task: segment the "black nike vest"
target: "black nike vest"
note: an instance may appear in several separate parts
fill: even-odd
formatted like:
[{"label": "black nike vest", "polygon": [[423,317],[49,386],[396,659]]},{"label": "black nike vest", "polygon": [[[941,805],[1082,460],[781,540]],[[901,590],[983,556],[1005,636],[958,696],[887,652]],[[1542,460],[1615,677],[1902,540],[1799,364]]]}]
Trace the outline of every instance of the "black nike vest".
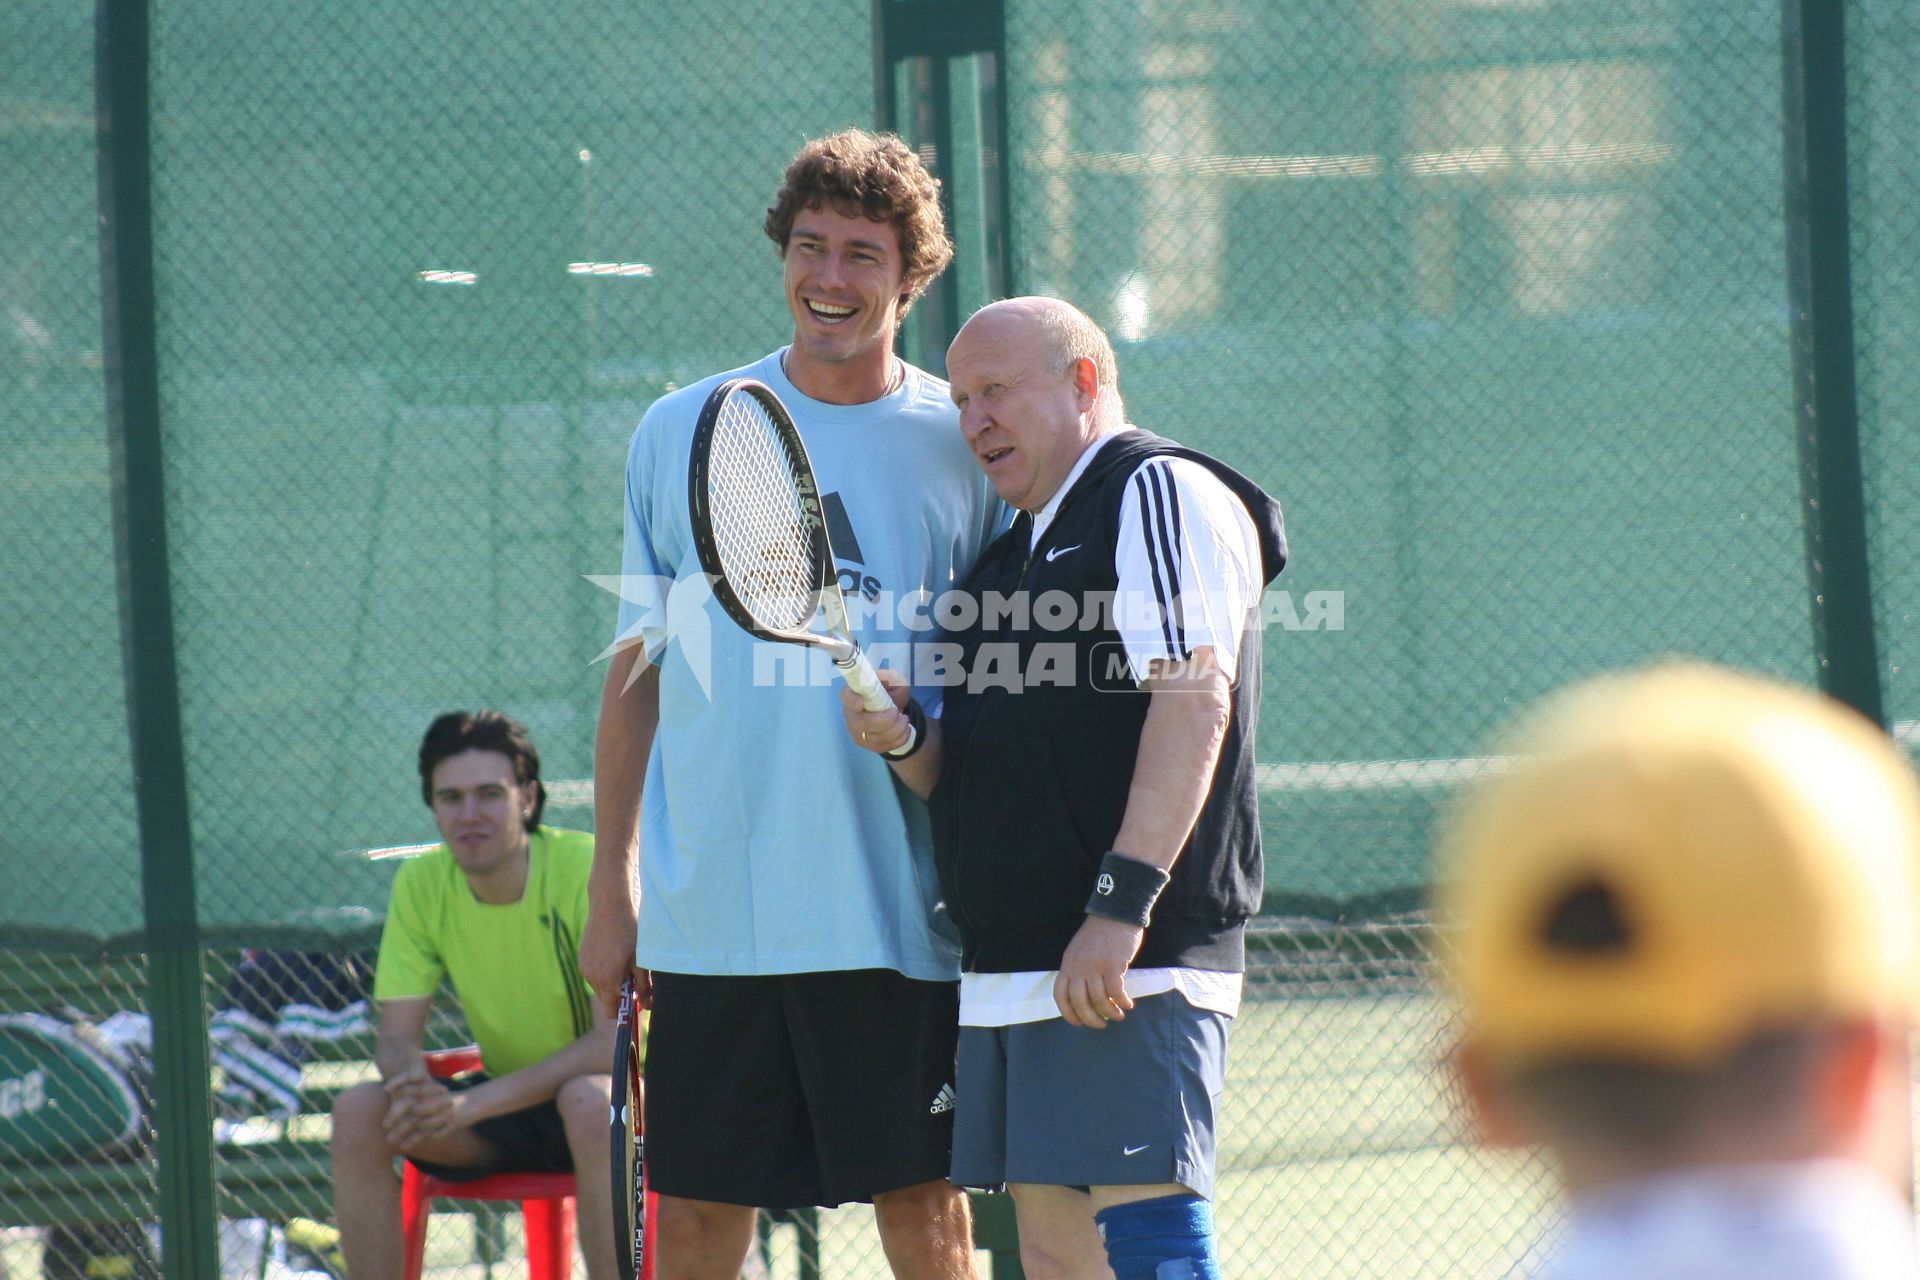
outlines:
[{"label": "black nike vest", "polygon": [[[1031,520],[1023,516],[985,552],[963,588],[978,606],[948,629],[957,664],[948,681],[943,708],[944,768],[931,800],[938,867],[946,903],[963,936],[963,966],[974,973],[1053,970],[1081,923],[1101,856],[1111,848],[1123,817],[1150,695],[1134,686],[1108,601],[1117,589],[1114,548],[1131,475],[1149,457],[1171,455],[1205,464],[1245,503],[1261,540],[1263,585],[1286,563],[1286,544],[1280,509],[1255,483],[1215,459],[1131,428],[1109,441],[1067,493],[1040,543],[1029,552]],[[1261,680],[1261,641],[1257,610],[1241,640],[1226,736],[1207,800],[1155,911],[1134,967],[1175,966],[1236,972],[1244,967],[1244,925],[1260,904],[1264,882],[1254,758]]]}]

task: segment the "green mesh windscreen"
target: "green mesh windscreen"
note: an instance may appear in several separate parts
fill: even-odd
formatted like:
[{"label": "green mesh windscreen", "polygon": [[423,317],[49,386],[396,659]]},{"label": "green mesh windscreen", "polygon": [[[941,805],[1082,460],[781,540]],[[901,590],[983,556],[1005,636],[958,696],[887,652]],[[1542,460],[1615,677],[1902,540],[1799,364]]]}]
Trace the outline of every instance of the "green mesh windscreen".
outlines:
[{"label": "green mesh windscreen", "polygon": [[1679,0],[1582,7],[1403,3],[1198,6],[1088,3],[1012,7],[1008,38],[1014,224],[1021,287],[1078,300],[1120,340],[1121,383],[1133,421],[1221,454],[1260,480],[1285,503],[1296,558],[1281,579],[1306,627],[1311,593],[1342,593],[1344,630],[1269,630],[1263,726],[1270,892],[1316,910],[1417,901],[1435,802],[1468,775],[1492,728],[1523,701],[1574,675],[1677,650],[1805,677],[1809,639],[1789,390],[1780,179],[1778,16],[1726,7],[1709,29]]},{"label": "green mesh windscreen", "polygon": [[[1275,902],[1327,912],[1414,904],[1432,816],[1510,707],[1571,675],[1676,650],[1804,675],[1808,644],[1783,278],[1777,23],[1760,15],[1701,25],[1689,6],[1644,3],[1593,11],[1334,5],[1298,23],[1270,5],[1200,9],[1137,3],[1010,8],[1005,58],[1011,283],[999,282],[979,164],[953,164],[961,312],[1001,289],[1053,291],[1082,303],[1116,335],[1132,418],[1238,462],[1284,500],[1297,553],[1270,613],[1262,753]],[[796,143],[872,111],[865,11],[778,11],[725,35],[730,75],[717,75],[709,26],[514,6],[261,16],[193,2],[156,11],[154,159],[162,388],[176,618],[203,921],[239,935],[262,924],[364,933],[386,883],[360,852],[431,834],[408,772],[412,743],[437,710],[491,702],[529,721],[555,781],[584,781],[612,599],[586,579],[618,565],[620,461],[638,413],[665,388],[755,356],[784,335],[775,259],[757,222]],[[3,207],[27,247],[11,328],[33,426],[9,517],[49,585],[4,679],[61,721],[28,760],[36,804],[80,788],[122,798],[106,488],[93,298],[87,24],[70,5],[68,73],[10,128],[25,162],[66,181],[11,186]],[[970,159],[991,129],[994,64],[954,60],[955,152]],[[1899,390],[1875,283],[1864,345],[1868,407]],[[137,928],[136,902],[86,904],[100,934]],[[95,807],[75,838],[133,855]],[[585,788],[559,788],[556,822],[586,822]],[[108,736],[57,749],[96,709]],[[47,925],[50,909],[23,898],[7,923]],[[1898,223],[1864,250],[1898,262]],[[859,75],[801,75],[785,69],[831,62]],[[1899,183],[1868,163],[1860,182]]]},{"label": "green mesh windscreen", "polygon": [[550,822],[585,826],[600,652],[612,638],[614,599],[586,577],[619,572],[621,479],[627,440],[645,405],[669,387],[751,359],[781,341],[784,320],[775,250],[758,229],[783,164],[800,142],[871,111],[866,79],[795,75],[789,69],[867,56],[860,5],[773,7],[739,28],[620,6],[386,4],[319,11],[194,3],[161,6],[156,34],[154,99],[162,377],[176,606],[202,921],[215,936],[247,940],[264,924],[356,933],[378,919],[390,870],[359,851],[434,838],[411,764],[420,733],[438,711],[487,704],[526,721],[556,787]]},{"label": "green mesh windscreen", "polygon": [[[1425,980],[1423,894],[1435,825],[1519,706],[1573,676],[1678,652],[1815,681],[1787,281],[1780,6],[1649,0],[1583,5],[1448,0],[1005,1],[1004,49],[903,52],[887,44],[888,11],[979,32],[995,7],[916,0],[728,0],[699,6],[373,0],[324,6],[151,0],[152,200],[167,538],[199,909],[223,1241],[294,1272],[332,1266],[325,1148],[331,1099],[372,1072],[363,990],[313,987],[309,969],[345,965],[361,981],[395,865],[365,852],[435,838],[412,763],[421,732],[441,710],[496,705],[527,722],[544,758],[553,824],[590,825],[593,729],[616,602],[589,577],[619,573],[623,459],[639,415],[661,392],[763,355],[789,333],[776,255],[759,228],[784,164],[806,138],[875,121],[877,106],[946,176],[958,258],[910,317],[903,350],[938,371],[952,322],[997,295],[1052,292],[1082,305],[1114,335],[1131,419],[1239,465],[1283,501],[1295,558],[1268,598],[1260,762],[1269,910],[1255,925],[1221,1143],[1223,1255],[1234,1275],[1505,1275],[1550,1235],[1551,1184],[1537,1164],[1475,1153],[1437,1064],[1458,1029]],[[138,1030],[146,951],[114,526],[124,493],[107,416],[95,67],[98,9],[90,0],[14,0],[0,8],[0,551],[0,723],[10,734],[0,819],[0,1017],[48,1013]],[[1853,0],[1846,15],[1857,383],[1881,678],[1895,732],[1920,739],[1920,436],[1906,422],[1920,398],[1920,16],[1904,0]],[[0,1263],[28,1280],[58,1280],[104,1249],[132,1250],[157,1209],[150,1160],[74,1149],[0,1167]],[[474,1277],[521,1247],[511,1211],[435,1226],[435,1274]],[[796,1227],[834,1280],[886,1273],[868,1217],[849,1209]],[[783,1228],[772,1241],[774,1275],[803,1273],[808,1252]],[[26,1095],[0,1070],[0,1114]]]},{"label": "green mesh windscreen", "polygon": [[22,0],[0,12],[0,556],[0,594],[7,620],[0,638],[0,721],[8,741],[0,831],[0,940],[94,939],[138,928],[141,906],[113,538],[114,472],[106,428],[96,184],[93,6],[65,0]]},{"label": "green mesh windscreen", "polygon": [[1916,113],[1913,90],[1915,68],[1920,65],[1920,11],[1894,0],[1849,4],[1849,154],[1853,248],[1852,263],[1863,462],[1867,472],[1869,528],[1882,681],[1888,719],[1904,742],[1920,740],[1920,524],[1920,434],[1912,422],[1920,397],[1920,195],[1920,113]]}]

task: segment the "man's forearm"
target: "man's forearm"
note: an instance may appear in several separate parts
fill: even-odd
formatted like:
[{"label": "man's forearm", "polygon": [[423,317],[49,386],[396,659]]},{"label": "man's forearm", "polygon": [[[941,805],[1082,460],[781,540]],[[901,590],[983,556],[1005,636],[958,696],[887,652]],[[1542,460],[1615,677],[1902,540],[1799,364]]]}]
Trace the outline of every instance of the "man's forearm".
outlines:
[{"label": "man's forearm", "polygon": [[634,975],[638,896],[638,829],[640,800],[659,717],[658,668],[646,662],[642,647],[634,644],[613,655],[604,685],[595,746],[595,823],[594,854],[588,881],[588,908],[579,950],[580,971],[604,1013],[614,1013],[623,981]]},{"label": "man's forearm", "polygon": [[382,1080],[397,1080],[422,1061],[422,1043],[420,1038],[388,1034],[380,1034],[376,1041],[374,1061]]},{"label": "man's forearm", "polygon": [[[646,663],[642,646],[635,645],[613,656],[604,686],[595,745],[594,817],[596,834],[592,878],[595,901],[610,900],[615,889],[631,898],[638,853],[638,820],[640,800],[659,716],[658,667]],[[645,664],[636,677],[630,677],[635,664]]]},{"label": "man's forearm", "polygon": [[1146,685],[1152,696],[1141,737],[1123,819],[1114,847],[1115,852],[1169,870],[1185,845],[1212,785],[1231,710],[1230,687],[1224,674],[1212,669],[1209,650],[1201,649],[1184,665],[1186,673],[1150,677]]},{"label": "man's forearm", "polygon": [[400,1078],[421,1064],[426,1026],[431,1006],[431,996],[381,998],[376,1001],[377,1024],[374,1062],[383,1080],[390,1081]]},{"label": "man's forearm", "polygon": [[[1186,673],[1156,671],[1144,685],[1152,695],[1140,739],[1123,819],[1112,851],[1170,872],[1183,849],[1210,790],[1231,711],[1230,688],[1224,675],[1210,672],[1210,651],[1202,648],[1185,667]],[[1089,912],[1063,955],[1054,986],[1054,1001],[1069,1025],[1096,1030],[1124,1017],[1133,1005],[1125,987],[1125,972],[1138,955],[1145,933],[1130,907],[1124,919]]]},{"label": "man's forearm", "polygon": [[602,1020],[591,1030],[548,1057],[512,1073],[491,1079],[465,1093],[460,1102],[462,1122],[468,1123],[534,1106],[552,1099],[566,1081],[584,1075],[609,1073],[612,1069],[614,1025]]}]

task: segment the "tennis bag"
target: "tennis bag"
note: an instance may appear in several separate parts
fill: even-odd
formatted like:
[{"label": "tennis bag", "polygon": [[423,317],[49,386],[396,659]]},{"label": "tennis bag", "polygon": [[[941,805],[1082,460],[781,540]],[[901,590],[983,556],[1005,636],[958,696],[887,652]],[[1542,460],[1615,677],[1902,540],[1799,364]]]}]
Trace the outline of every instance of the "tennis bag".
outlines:
[{"label": "tennis bag", "polygon": [[37,1013],[0,1015],[0,1163],[62,1163],[80,1159],[110,1159],[136,1154],[145,1144],[148,1132],[146,1064],[101,1038],[91,1026]]}]

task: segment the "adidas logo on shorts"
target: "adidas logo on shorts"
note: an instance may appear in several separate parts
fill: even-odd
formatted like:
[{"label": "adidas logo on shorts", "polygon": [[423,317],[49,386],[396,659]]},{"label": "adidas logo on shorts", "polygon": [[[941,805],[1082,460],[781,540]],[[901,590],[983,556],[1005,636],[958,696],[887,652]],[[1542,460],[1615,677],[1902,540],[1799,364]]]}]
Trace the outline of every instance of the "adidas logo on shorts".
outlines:
[{"label": "adidas logo on shorts", "polygon": [[933,1115],[942,1114],[953,1110],[955,1103],[955,1094],[951,1085],[943,1085],[930,1106],[929,1113]]}]

